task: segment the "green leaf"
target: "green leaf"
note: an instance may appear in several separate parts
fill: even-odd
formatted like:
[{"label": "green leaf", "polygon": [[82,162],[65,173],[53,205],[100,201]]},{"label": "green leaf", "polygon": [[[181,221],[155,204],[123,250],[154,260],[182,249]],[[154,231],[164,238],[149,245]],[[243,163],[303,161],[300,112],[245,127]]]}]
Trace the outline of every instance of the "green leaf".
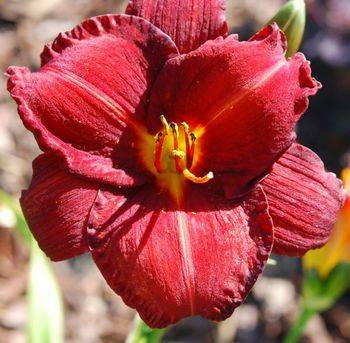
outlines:
[{"label": "green leaf", "polygon": [[63,307],[60,290],[53,272],[51,268],[50,262],[38,246],[33,238],[31,246],[30,267],[29,282],[27,292],[29,312],[28,315],[28,343],[63,343]]},{"label": "green leaf", "polygon": [[158,343],[162,341],[162,338],[165,333],[166,329],[152,329],[145,324],[139,316],[140,315],[136,314],[134,319],[133,328],[130,333],[126,341],[126,343]]},{"label": "green leaf", "polygon": [[32,237],[32,235],[28,227],[24,218],[20,207],[18,201],[14,200],[10,195],[1,190],[0,191],[0,204],[9,208],[14,214],[16,218],[16,227],[17,231],[24,240],[29,244],[30,244]]},{"label": "green leaf", "polygon": [[304,277],[302,293],[303,293],[303,303],[305,307],[312,309],[318,312],[321,312],[327,310],[332,307],[335,302],[341,297],[350,286],[350,264],[343,263],[337,265],[331,272],[326,279],[321,278],[316,270],[312,269],[307,271]]},{"label": "green leaf", "polygon": [[350,286],[350,264],[342,263],[337,265],[325,279],[321,278],[317,270],[313,269],[307,270],[304,275],[302,290],[302,301],[300,314],[285,338],[282,343],[295,343],[299,341],[299,339],[303,332],[308,321],[314,314],[325,311],[331,308],[334,304],[346,291]]},{"label": "green leaf", "polygon": [[330,297],[334,299],[335,301],[339,299],[350,287],[350,263],[340,263],[332,270],[327,279],[326,286],[326,294]]},{"label": "green leaf", "polygon": [[30,264],[29,279],[27,291],[28,315],[28,320],[27,327],[29,343],[63,343],[63,338],[64,327],[63,320],[64,316],[63,311],[63,306],[60,289],[51,267],[51,263],[45,255],[39,248],[28,227],[18,202],[5,192],[0,189],[0,204],[9,208],[14,214],[16,218],[16,228],[18,232],[30,247]]},{"label": "green leaf", "polygon": [[306,308],[302,308],[300,315],[297,318],[292,327],[286,336],[282,341],[284,343],[295,343],[299,342],[300,337],[302,334],[308,322],[316,313],[314,310]]},{"label": "green leaf", "polygon": [[284,33],[286,34],[288,45],[288,49],[285,56],[289,57],[295,54],[298,50],[300,46],[303,36],[305,27],[306,15],[306,11],[305,4],[304,0],[290,0],[283,6],[280,9],[277,13],[269,22],[270,23],[276,22]]}]

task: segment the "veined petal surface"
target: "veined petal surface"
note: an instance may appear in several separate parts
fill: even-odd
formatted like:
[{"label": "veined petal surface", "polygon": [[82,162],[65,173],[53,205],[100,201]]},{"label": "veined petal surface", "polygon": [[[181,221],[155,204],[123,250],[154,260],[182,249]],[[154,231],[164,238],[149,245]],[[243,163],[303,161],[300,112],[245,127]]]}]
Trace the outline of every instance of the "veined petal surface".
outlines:
[{"label": "veined petal surface", "polygon": [[238,41],[236,36],[230,36],[225,39],[219,38],[213,41],[209,41],[194,52],[168,60],[155,85],[148,114],[148,123],[151,131],[156,132],[159,128],[159,113],[163,114],[171,121],[179,122],[186,121],[196,134],[200,152],[194,170],[199,174],[211,170],[217,177],[221,173],[232,173],[233,181],[224,183],[231,184],[232,189],[226,192],[233,197],[239,195],[246,185],[262,175],[292,143],[295,138],[294,128],[296,123],[308,106],[308,96],[315,94],[320,85],[312,78],[309,64],[301,53],[287,60],[284,55],[286,47],[285,36],[276,25],[271,25],[259,32],[249,41]]},{"label": "veined petal surface", "polygon": [[300,256],[309,250],[320,247],[326,243],[329,237],[345,198],[345,193],[342,187],[342,182],[332,173],[326,172],[322,162],[316,154],[304,146],[294,143],[274,165],[271,173],[263,180],[261,184],[267,196],[269,207],[269,212],[274,222],[275,232],[274,252],[279,254],[295,256]]},{"label": "veined petal surface", "polygon": [[[56,155],[63,161],[70,172],[92,179],[117,185],[126,186],[142,183],[143,179],[138,173],[137,157],[131,159],[136,153],[134,143],[140,131],[144,130],[145,108],[150,89],[160,69],[169,57],[177,54],[177,50],[171,39],[150,23],[140,18],[124,15],[107,15],[89,19],[68,32],[59,35],[53,43],[46,46],[41,56],[43,66],[36,72],[32,73],[25,67],[10,67],[7,72],[9,76],[8,89],[18,105],[19,113],[26,127],[34,133],[41,148]],[[135,165],[130,165],[131,160]]]},{"label": "veined petal surface", "polygon": [[173,39],[181,53],[186,53],[197,48],[208,40],[227,35],[228,28],[225,19],[225,0],[131,0],[126,10],[127,14],[135,15],[147,19],[166,33]]},{"label": "veined petal surface", "polygon": [[252,195],[239,203],[226,199],[211,189],[195,186],[188,189],[181,208],[177,208],[166,194],[158,193],[146,186],[135,188],[123,193],[101,190],[91,211],[88,227],[88,241],[95,262],[112,289],[123,298],[126,304],[136,309],[147,324],[153,327],[164,327],[187,316],[198,315],[214,320],[222,320],[230,316],[235,308],[243,301],[267,261],[273,242],[273,230],[264,195],[261,188],[257,188]]},{"label": "veined petal surface", "polygon": [[88,251],[88,247],[86,237],[86,228],[89,212],[95,200],[98,190],[98,186],[81,179],[72,176],[63,171],[56,159],[46,154],[42,154],[33,161],[33,178],[28,190],[22,192],[20,201],[23,212],[27,222],[31,230],[41,249],[53,260],[58,261],[74,257]]}]

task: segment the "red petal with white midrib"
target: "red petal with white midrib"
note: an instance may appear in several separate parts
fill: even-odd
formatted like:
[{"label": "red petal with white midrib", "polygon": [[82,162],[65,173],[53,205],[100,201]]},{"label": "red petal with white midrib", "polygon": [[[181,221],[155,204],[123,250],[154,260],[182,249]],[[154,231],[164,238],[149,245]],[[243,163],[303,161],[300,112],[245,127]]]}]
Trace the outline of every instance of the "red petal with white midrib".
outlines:
[{"label": "red petal with white midrib", "polygon": [[235,308],[242,302],[265,265],[272,246],[273,237],[271,220],[267,212],[265,197],[259,188],[243,202],[239,203],[225,200],[221,194],[217,195],[210,186],[193,186],[187,191],[182,209],[176,209],[168,196],[145,186],[138,190],[134,189],[123,195],[106,190],[100,191],[91,213],[88,228],[88,239],[93,258],[110,286],[121,296],[127,305],[137,309],[143,319],[152,327],[164,327],[187,316],[198,315],[214,320],[222,320],[230,316]]}]

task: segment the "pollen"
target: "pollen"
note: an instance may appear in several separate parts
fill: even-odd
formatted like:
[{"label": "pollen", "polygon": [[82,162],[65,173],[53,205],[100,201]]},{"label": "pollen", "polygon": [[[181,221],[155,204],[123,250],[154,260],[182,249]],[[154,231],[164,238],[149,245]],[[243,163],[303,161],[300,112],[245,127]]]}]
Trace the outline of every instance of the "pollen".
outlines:
[{"label": "pollen", "polygon": [[194,132],[191,132],[188,124],[184,122],[180,123],[181,130],[179,130],[179,126],[174,122],[168,123],[164,115],[160,116],[160,120],[164,128],[155,135],[154,164],[156,171],[160,174],[168,172],[176,173],[181,175],[186,179],[194,183],[202,184],[208,182],[214,177],[212,172],[208,172],[206,175],[199,177],[195,175],[190,171],[193,164],[194,158],[196,151],[196,142],[197,138]]}]

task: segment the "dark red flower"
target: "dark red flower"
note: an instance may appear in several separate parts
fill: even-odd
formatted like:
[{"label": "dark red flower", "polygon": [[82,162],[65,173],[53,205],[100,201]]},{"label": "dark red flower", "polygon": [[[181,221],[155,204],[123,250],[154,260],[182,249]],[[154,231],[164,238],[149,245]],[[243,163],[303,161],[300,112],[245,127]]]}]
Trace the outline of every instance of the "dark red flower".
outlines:
[{"label": "dark red flower", "polygon": [[227,37],[223,0],[177,1],[172,0],[148,1],[130,1],[126,15],[105,15],[87,20],[70,31],[59,35],[53,43],[46,46],[41,56],[42,66],[35,74],[23,67],[10,67],[8,89],[18,105],[18,111],[26,127],[33,132],[44,153],[33,162],[34,175],[29,189],[23,193],[21,203],[27,221],[40,246],[52,260],[63,260],[89,251],[109,284],[151,327],[163,327],[184,317],[197,314],[215,320],[226,319],[244,299],[265,265],[271,251],[296,257],[326,242],[343,199],[341,182],[332,174],[327,173],[317,155],[295,142],[294,126],[308,106],[308,96],[315,94],[320,85],[311,76],[309,64],[301,53],[285,59],[286,39],[276,25],[268,26],[247,41],[240,42],[235,34]]}]

